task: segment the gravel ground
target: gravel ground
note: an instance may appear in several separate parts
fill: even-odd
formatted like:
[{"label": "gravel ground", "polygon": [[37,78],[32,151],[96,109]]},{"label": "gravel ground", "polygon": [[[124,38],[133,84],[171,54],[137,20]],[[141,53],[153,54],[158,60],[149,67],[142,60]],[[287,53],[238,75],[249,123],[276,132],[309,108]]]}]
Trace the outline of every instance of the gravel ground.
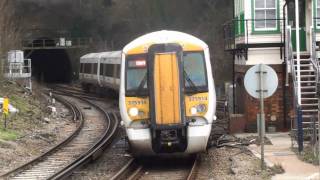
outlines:
[{"label": "gravel ground", "polygon": [[227,147],[223,147],[221,148],[213,148],[209,149],[207,153],[201,154],[200,158],[200,162],[197,179],[227,180],[260,180],[271,179],[271,176],[274,174],[270,168],[263,172],[260,169],[260,160],[257,158],[250,152],[244,149],[235,148]]},{"label": "gravel ground", "polygon": [[[132,157],[126,152],[127,146],[125,139],[124,140],[125,135],[125,131],[123,128],[119,128],[118,134],[116,138],[111,146],[105,150],[99,158],[84,166],[80,169],[73,173],[70,179],[109,179],[127,163]],[[114,106],[115,100],[106,99],[103,102],[99,101],[93,101],[98,104],[105,109],[109,111],[118,111],[118,107]]]},{"label": "gravel ground", "polygon": [[[58,115],[54,117],[50,115],[46,112],[41,112],[38,119],[34,123],[31,128],[23,129],[23,126],[21,125],[14,127],[16,122],[11,122],[9,127],[13,128],[21,133],[19,138],[14,141],[8,141],[0,140],[0,174],[1,174],[27,162],[43,153],[52,147],[56,144],[64,139],[75,130],[75,124],[71,120],[71,115],[68,109],[63,105],[57,102],[55,105]],[[39,101],[42,101],[39,106],[43,106],[45,107],[48,105],[47,100],[43,98]],[[38,107],[40,109],[46,109],[42,108]]]},{"label": "gravel ground", "polygon": [[[253,155],[248,151],[243,149],[227,147],[222,147],[220,148],[210,148],[207,152],[200,155],[200,161],[196,179],[225,180],[258,180],[271,179],[271,177],[274,173],[270,168],[263,172],[260,169],[260,160]],[[120,129],[120,133],[114,144],[103,153],[100,157],[73,173],[70,179],[109,179],[119,170],[124,166],[131,157],[126,151],[126,145],[123,138],[125,135],[124,129]],[[173,168],[163,173],[164,177],[158,175],[156,179],[169,179],[170,173],[178,173],[177,169]],[[113,110],[117,111],[117,107],[110,107],[109,99],[104,102],[98,103],[106,108],[105,109]],[[152,173],[148,171],[147,173]]]},{"label": "gravel ground", "polygon": [[86,165],[80,169],[73,173],[70,179],[109,179],[119,171],[131,158],[131,156],[126,152],[127,146],[123,138],[124,136],[124,132],[122,128],[120,131],[119,129],[119,135],[117,139],[116,139],[111,147],[111,148],[106,149],[100,157],[94,161]]}]

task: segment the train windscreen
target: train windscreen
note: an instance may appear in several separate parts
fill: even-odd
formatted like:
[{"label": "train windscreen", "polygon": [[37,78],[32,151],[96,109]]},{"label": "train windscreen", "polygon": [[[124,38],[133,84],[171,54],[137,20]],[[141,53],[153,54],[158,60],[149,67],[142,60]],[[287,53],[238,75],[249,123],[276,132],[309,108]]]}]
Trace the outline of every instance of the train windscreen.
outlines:
[{"label": "train windscreen", "polygon": [[146,59],[143,57],[136,56],[135,58],[134,56],[129,58],[128,59],[127,63],[126,80],[126,87],[127,95],[134,94],[138,92],[142,95],[145,95],[147,92],[148,85],[147,84],[147,70]]},{"label": "train windscreen", "polygon": [[187,92],[201,92],[208,91],[207,83],[206,68],[203,52],[184,52],[183,57],[184,72],[185,80],[185,87]]}]

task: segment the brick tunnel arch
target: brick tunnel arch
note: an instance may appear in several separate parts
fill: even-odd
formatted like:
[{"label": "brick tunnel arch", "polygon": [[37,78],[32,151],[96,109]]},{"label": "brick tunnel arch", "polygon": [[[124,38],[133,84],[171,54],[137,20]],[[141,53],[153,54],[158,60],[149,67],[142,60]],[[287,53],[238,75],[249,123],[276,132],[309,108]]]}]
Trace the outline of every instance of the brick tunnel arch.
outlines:
[{"label": "brick tunnel arch", "polygon": [[[30,58],[32,63],[32,76],[37,80],[41,82],[52,83],[67,83],[71,82],[72,75],[72,71],[71,60],[66,49],[59,49],[54,47],[55,45],[54,40],[47,38],[40,38],[33,41],[31,45],[27,47],[34,47],[26,50],[25,51],[26,58]],[[38,49],[32,49],[36,47]]]}]

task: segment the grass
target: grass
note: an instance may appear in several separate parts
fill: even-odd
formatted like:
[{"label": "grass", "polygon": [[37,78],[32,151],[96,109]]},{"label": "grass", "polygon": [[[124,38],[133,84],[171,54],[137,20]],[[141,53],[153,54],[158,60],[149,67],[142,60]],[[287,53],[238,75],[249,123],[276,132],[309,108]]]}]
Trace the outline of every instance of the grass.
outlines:
[{"label": "grass", "polygon": [[16,114],[11,114],[7,125],[7,132],[4,132],[2,128],[3,124],[2,118],[0,115],[0,140],[12,140],[16,139],[19,135],[23,137],[23,134],[32,132],[36,128],[42,127],[41,118],[42,118],[41,109],[43,106],[38,99],[34,96],[30,96],[25,94],[23,89],[15,83],[6,81],[0,79],[0,84],[3,84],[0,88],[0,97],[8,96],[11,105],[12,105],[20,111]]},{"label": "grass", "polygon": [[275,164],[274,166],[270,168],[273,173],[276,174],[281,174],[285,172],[285,171],[281,165],[282,164]]},{"label": "grass", "polygon": [[303,161],[311,164],[318,165],[319,163],[319,161],[317,155],[315,155],[313,151],[311,146],[305,146],[303,151],[300,153],[299,153],[297,148],[293,148],[294,153],[295,152],[299,159]]},{"label": "grass", "polygon": [[12,141],[16,140],[19,136],[20,135],[16,132],[12,130],[5,130],[2,128],[0,128],[0,139],[3,140],[8,141]]}]

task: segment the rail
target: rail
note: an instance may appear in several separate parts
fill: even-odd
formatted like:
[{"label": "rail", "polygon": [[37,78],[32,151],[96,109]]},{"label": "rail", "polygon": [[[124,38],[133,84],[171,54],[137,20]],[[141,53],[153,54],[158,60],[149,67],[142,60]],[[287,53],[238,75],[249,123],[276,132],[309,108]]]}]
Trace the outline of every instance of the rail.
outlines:
[{"label": "rail", "polygon": [[81,112],[78,107],[67,101],[59,96],[54,95],[54,98],[66,106],[71,110],[73,118],[72,118],[74,122],[77,121],[79,121],[79,123],[75,131],[67,138],[58,144],[39,156],[24,164],[5,173],[0,175],[0,178],[4,178],[7,177],[12,174],[18,172],[32,164],[49,155],[53,152],[60,148],[69,142],[80,132],[84,122],[83,114]]},{"label": "rail", "polygon": [[[226,51],[239,49],[239,46],[254,44],[256,44],[256,47],[283,47],[284,41],[284,34],[285,28],[284,24],[285,20],[283,19],[233,19],[223,25],[224,35],[224,47]],[[273,36],[272,40],[270,40],[269,36]],[[254,35],[255,36],[259,36],[258,40]],[[260,37],[259,35],[264,35]]]},{"label": "rail", "polygon": [[[118,116],[113,112],[108,112],[99,106],[92,102],[81,97],[76,96],[71,94],[67,94],[67,96],[73,97],[85,102],[96,108],[99,111],[104,114],[106,122],[106,126],[101,136],[99,134],[99,139],[92,144],[88,144],[88,149],[83,152],[75,159],[69,162],[69,164],[64,164],[62,169],[61,169],[56,172],[51,172],[45,175],[41,173],[41,177],[45,176],[49,179],[63,179],[68,177],[76,169],[96,158],[103,150],[105,148],[110,145],[117,131],[119,123]],[[4,178],[9,177],[12,175],[19,174],[27,169],[26,168],[30,167],[38,163],[43,161],[47,157],[51,157],[52,154],[58,153],[60,150],[60,148],[65,148],[65,146],[71,147],[69,144],[80,132],[84,126],[84,119],[82,114],[79,108],[73,104],[64,100],[64,103],[68,104],[68,106],[72,106],[75,110],[71,110],[76,114],[80,114],[76,117],[80,117],[81,122],[76,131],[64,141],[40,156],[18,168],[11,171],[1,176],[0,178]],[[66,95],[66,93],[60,92],[53,92],[57,95]],[[87,131],[87,126],[83,129]],[[64,154],[64,151],[59,152],[63,154]],[[59,96],[55,96],[58,98],[59,100]]]},{"label": "rail", "polygon": [[23,49],[28,49],[26,50],[35,49],[60,49],[73,48],[77,48],[86,47],[93,43],[93,42],[92,38],[52,38],[48,39],[26,39],[21,42]]},{"label": "rail", "polygon": [[69,96],[72,96],[80,99],[95,107],[104,114],[105,117],[107,121],[107,126],[105,131],[102,136],[88,151],[83,154],[78,158],[60,171],[56,173],[48,179],[64,179],[71,175],[76,169],[89,162],[100,154],[104,148],[110,145],[117,131],[120,122],[117,116],[114,112],[108,112],[98,105],[95,104],[85,98],[79,96],[73,95],[68,93]]},{"label": "rail", "polygon": [[6,63],[6,65],[4,67],[4,71],[5,77],[10,79],[23,78],[31,78],[32,69],[31,64],[31,59],[25,59],[24,62],[16,62]]},{"label": "rail", "polygon": [[318,93],[319,88],[320,78],[320,63],[317,56],[317,39],[315,29],[312,25],[310,28],[311,41],[310,39],[311,46],[310,44],[311,50],[311,61],[314,69],[315,69],[317,89],[316,89]]},{"label": "rail", "polygon": [[[311,60],[312,65],[315,71],[316,79],[316,86],[315,86],[318,98],[319,98],[320,93],[320,64],[317,55],[317,39],[315,30],[314,26],[311,26],[310,29],[310,34]],[[312,120],[312,139],[311,143],[313,147],[315,147],[318,141],[317,138],[319,127],[320,121],[319,114],[317,117],[313,117]],[[319,99],[318,100],[318,109],[320,109]],[[314,150],[317,148],[313,148]],[[316,120],[317,118],[317,122]],[[317,24],[316,25],[317,27]]]},{"label": "rail", "polygon": [[[298,102],[301,102],[301,91],[298,90],[299,86],[298,85],[297,72],[295,64],[294,55],[293,57],[292,39],[291,41],[292,35],[292,31],[291,26],[287,26],[286,31],[286,46],[287,60],[286,58],[287,63],[290,63],[291,69],[292,81],[294,89],[293,104],[293,106],[295,114],[294,118],[291,118],[291,130],[294,132],[293,137],[298,139],[299,152],[303,151],[303,127],[302,123],[303,119],[301,107],[301,104]],[[296,136],[296,131],[297,133],[297,137]],[[294,120],[296,120],[296,124]]]},{"label": "rail", "polygon": [[[109,179],[112,180],[120,180],[124,179],[131,180],[144,179],[141,177],[145,176],[146,167],[147,168],[153,168],[145,164],[139,160],[134,158],[133,158],[126,163],[114,176]],[[187,175],[182,179],[193,180],[197,179],[197,174],[199,162],[199,155],[195,155],[191,157],[191,159],[190,166],[185,170]],[[162,170],[159,171],[158,167],[157,169],[157,173],[162,174],[166,172]],[[165,162],[164,166],[168,165]],[[184,167],[180,167],[183,168],[184,171]],[[180,176],[179,179],[181,178]]]},{"label": "rail", "polygon": [[[298,105],[299,107],[298,101],[299,103],[298,97],[302,97],[300,96],[298,96],[298,88],[296,72],[294,58],[293,54],[292,41],[291,42],[292,35],[292,31],[291,26],[287,26],[286,31],[286,39],[285,43],[286,51],[286,57],[287,71],[289,71],[290,70],[292,78],[292,81],[294,89],[293,104],[295,111],[295,112],[299,109]],[[294,124],[296,123],[292,122],[291,125],[291,129],[295,129]],[[288,83],[289,85],[289,82]]]}]

